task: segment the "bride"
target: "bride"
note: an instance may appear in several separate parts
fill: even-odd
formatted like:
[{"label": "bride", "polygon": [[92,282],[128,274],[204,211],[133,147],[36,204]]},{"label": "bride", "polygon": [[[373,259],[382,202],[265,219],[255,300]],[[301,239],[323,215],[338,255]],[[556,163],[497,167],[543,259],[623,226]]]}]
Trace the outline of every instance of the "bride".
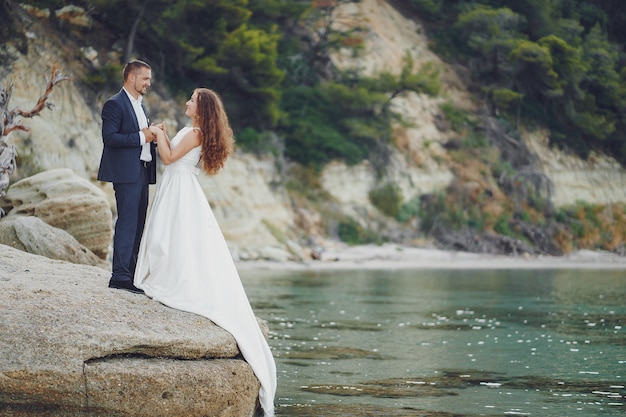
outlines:
[{"label": "bride", "polygon": [[274,415],[274,397],[276,389],[276,371],[274,359],[249,302],[225,240],[197,178],[200,168],[209,175],[214,175],[222,168],[226,159],[233,151],[234,139],[221,99],[214,91],[198,87],[187,102],[185,114],[192,120],[192,126],[182,128],[170,142],[163,123],[149,128],[156,134],[159,156],[166,167],[158,185],[140,246],[134,281],[135,286],[145,291],[146,295],[170,307],[202,315],[231,333],[237,342],[239,349],[261,383],[259,399],[266,416]]}]

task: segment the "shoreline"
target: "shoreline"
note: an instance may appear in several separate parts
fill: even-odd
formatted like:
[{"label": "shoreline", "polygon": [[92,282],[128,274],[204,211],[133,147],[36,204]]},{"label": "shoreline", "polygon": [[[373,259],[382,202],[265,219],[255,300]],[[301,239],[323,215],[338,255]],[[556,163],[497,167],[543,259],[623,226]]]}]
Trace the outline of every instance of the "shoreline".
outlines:
[{"label": "shoreline", "polygon": [[421,248],[392,244],[384,244],[380,246],[374,245],[350,246],[328,248],[323,251],[320,260],[298,261],[240,260],[235,263],[239,270],[299,270],[297,271],[376,269],[392,270],[397,269],[511,269],[581,269],[626,270],[626,257],[608,252],[584,250],[574,252],[562,256],[532,255],[517,256],[482,254],[426,248]]}]

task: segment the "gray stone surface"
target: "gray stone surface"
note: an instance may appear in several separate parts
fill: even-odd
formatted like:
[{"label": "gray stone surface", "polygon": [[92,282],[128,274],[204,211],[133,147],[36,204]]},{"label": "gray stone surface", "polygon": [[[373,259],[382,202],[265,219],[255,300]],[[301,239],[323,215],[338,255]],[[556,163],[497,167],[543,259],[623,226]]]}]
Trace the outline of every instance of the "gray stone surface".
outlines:
[{"label": "gray stone surface", "polygon": [[53,259],[66,261],[74,263],[97,266],[110,269],[110,264],[106,261],[97,257],[94,253],[85,247],[66,231],[49,225],[37,217],[31,216],[10,216],[0,220],[0,244],[4,244],[23,251]]},{"label": "gray stone surface", "polygon": [[[244,417],[253,415],[257,409],[259,384],[248,364],[241,359],[235,340],[230,334],[203,317],[169,308],[145,296],[107,288],[109,272],[102,268],[53,260],[0,245],[0,308],[2,312],[0,323],[0,414],[15,416],[186,416]],[[267,338],[268,330],[265,322],[260,322]]]},{"label": "gray stone surface", "polygon": [[7,219],[22,215],[38,217],[50,225],[66,231],[101,259],[106,259],[113,235],[112,215],[106,194],[100,188],[66,168],[45,171],[21,180],[11,185],[6,195],[6,199],[13,208],[8,214]]}]

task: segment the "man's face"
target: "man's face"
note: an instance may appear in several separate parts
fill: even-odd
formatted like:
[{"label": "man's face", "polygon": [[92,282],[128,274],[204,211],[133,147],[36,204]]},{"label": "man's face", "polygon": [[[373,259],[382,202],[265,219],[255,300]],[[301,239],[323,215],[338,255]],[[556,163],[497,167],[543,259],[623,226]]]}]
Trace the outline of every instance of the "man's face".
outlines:
[{"label": "man's face", "polygon": [[151,69],[141,67],[130,75],[131,79],[131,86],[133,95],[137,94],[143,96],[147,91],[151,84],[152,75],[151,74]]}]

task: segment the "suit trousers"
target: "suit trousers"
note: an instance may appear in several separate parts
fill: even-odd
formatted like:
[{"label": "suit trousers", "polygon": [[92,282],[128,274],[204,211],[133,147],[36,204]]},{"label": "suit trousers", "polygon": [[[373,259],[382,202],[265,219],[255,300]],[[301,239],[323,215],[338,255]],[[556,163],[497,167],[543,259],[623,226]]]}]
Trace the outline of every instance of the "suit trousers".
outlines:
[{"label": "suit trousers", "polygon": [[141,165],[140,174],[134,183],[112,183],[115,193],[117,212],[117,218],[115,226],[113,244],[112,272],[111,281],[133,281],[139,247],[145,223],[148,204],[149,190],[149,168],[143,161],[137,161]]}]

